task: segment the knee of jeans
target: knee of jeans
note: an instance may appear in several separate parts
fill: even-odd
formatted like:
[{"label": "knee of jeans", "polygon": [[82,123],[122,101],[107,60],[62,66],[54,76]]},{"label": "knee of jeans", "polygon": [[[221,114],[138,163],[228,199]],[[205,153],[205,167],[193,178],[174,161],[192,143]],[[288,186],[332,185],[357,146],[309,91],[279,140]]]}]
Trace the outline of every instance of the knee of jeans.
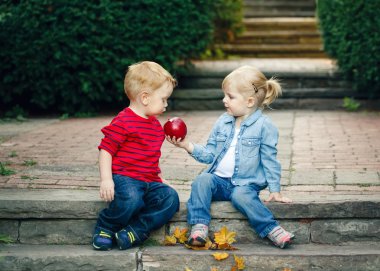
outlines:
[{"label": "knee of jeans", "polygon": [[247,193],[244,189],[239,189],[239,187],[236,187],[233,191],[231,197],[231,201],[234,205],[241,206],[245,206],[254,199],[254,198],[258,196],[257,193],[256,194],[253,190],[251,193]]},{"label": "knee of jeans", "polygon": [[206,187],[210,187],[212,184],[212,174],[206,173],[202,173],[193,181],[192,185],[192,189],[201,189]]},{"label": "knee of jeans", "polygon": [[175,207],[176,211],[178,211],[180,203],[179,202],[179,198],[178,194],[174,189],[170,188],[167,193],[167,197],[169,200],[169,204],[167,205],[172,205],[170,206]]}]

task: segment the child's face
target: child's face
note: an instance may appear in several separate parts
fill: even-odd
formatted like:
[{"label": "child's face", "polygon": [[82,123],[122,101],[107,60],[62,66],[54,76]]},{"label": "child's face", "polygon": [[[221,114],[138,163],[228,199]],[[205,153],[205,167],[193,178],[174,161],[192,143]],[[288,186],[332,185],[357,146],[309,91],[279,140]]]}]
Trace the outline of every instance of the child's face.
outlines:
[{"label": "child's face", "polygon": [[147,116],[159,115],[166,111],[166,107],[168,106],[167,100],[171,95],[173,91],[173,86],[168,82],[166,82],[159,88],[155,90],[151,93],[150,92],[148,100],[149,98],[148,104],[146,108],[147,112],[146,113]]},{"label": "child's face", "polygon": [[241,117],[246,116],[250,114],[252,110],[252,107],[248,98],[240,93],[238,90],[236,85],[231,83],[226,86],[223,90],[224,94],[223,102],[228,114],[229,114],[235,117]]}]

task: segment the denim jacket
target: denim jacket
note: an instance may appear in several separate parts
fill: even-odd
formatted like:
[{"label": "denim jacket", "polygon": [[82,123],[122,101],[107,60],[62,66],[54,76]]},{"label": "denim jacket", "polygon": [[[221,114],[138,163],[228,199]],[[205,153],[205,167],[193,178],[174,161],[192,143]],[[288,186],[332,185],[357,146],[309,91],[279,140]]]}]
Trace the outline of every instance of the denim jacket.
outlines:
[{"label": "denim jacket", "polygon": [[[232,184],[240,186],[251,184],[255,184],[264,188],[268,186],[270,192],[279,192],[280,188],[281,166],[276,157],[277,156],[278,130],[267,116],[263,115],[261,110],[258,109],[241,123],[241,125],[235,152],[235,165],[234,172],[231,178]],[[191,155],[198,161],[210,165],[204,172],[213,173],[227,151],[234,136],[235,128],[235,118],[227,113],[223,113],[218,119],[213,128],[205,146],[194,144],[194,149]]]}]

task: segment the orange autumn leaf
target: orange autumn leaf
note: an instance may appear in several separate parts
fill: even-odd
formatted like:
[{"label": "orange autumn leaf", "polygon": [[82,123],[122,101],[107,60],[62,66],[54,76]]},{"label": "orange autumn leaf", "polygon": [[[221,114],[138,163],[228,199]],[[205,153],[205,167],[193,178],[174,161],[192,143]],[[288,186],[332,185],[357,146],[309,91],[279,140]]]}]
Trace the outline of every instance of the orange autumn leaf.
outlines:
[{"label": "orange autumn leaf", "polygon": [[235,255],[234,254],[234,258],[236,266],[238,270],[244,270],[245,266],[244,260],[243,257],[239,257]]},{"label": "orange autumn leaf", "polygon": [[177,227],[176,227],[174,232],[173,235],[174,235],[176,239],[177,237],[178,242],[182,244],[186,242],[187,240],[186,234],[187,234],[188,229],[184,228],[186,229],[180,229]]},{"label": "orange autumn leaf", "polygon": [[225,243],[223,244],[221,244],[217,246],[217,249],[222,250],[236,250],[238,249],[229,244]]},{"label": "orange autumn leaf", "polygon": [[293,271],[289,268],[284,268],[283,271]]},{"label": "orange autumn leaf", "polygon": [[225,252],[223,253],[218,252],[213,254],[212,254],[216,260],[221,261],[219,260],[223,260],[229,257],[229,254]]},{"label": "orange autumn leaf", "polygon": [[231,267],[231,271],[238,271],[237,266],[235,265]]},{"label": "orange autumn leaf", "polygon": [[229,232],[226,226],[223,226],[219,232],[216,232],[214,233],[215,241],[218,245],[227,244],[231,244],[235,242],[236,241],[235,239],[236,233],[234,232]]},{"label": "orange autumn leaf", "polygon": [[176,237],[173,235],[171,236],[165,236],[164,245],[168,246],[172,246],[176,245],[177,241]]},{"label": "orange autumn leaf", "polygon": [[217,271],[219,270],[215,267],[211,267],[210,271]]}]

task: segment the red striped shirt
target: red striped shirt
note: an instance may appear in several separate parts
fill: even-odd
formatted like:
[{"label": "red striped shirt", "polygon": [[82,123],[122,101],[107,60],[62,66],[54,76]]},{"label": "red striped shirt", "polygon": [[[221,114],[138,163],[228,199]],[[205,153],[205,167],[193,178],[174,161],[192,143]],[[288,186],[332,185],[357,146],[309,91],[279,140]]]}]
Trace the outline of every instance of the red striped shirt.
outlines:
[{"label": "red striped shirt", "polygon": [[158,175],[161,172],[159,166],[159,161],[161,154],[161,147],[165,138],[163,129],[159,121],[153,116],[148,119],[141,117],[136,114],[129,108],[125,108],[112,120],[110,124],[101,130],[104,136],[98,148],[106,150],[112,155],[112,173],[127,176],[145,182],[163,182]]}]

